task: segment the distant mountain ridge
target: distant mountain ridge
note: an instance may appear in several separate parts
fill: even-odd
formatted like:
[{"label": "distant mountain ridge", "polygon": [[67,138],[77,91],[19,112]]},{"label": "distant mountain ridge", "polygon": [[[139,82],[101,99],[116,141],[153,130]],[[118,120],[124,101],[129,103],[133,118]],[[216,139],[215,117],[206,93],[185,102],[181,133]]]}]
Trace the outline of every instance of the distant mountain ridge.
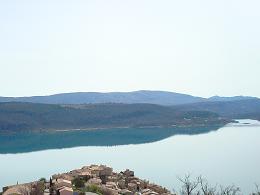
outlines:
[{"label": "distant mountain ridge", "polygon": [[217,96],[213,96],[207,99],[210,101],[233,101],[244,100],[253,99],[257,99],[259,98],[247,96],[241,96],[225,97]]},{"label": "distant mountain ridge", "polygon": [[143,103],[163,105],[177,105],[194,103],[212,101],[229,101],[249,99],[258,99],[258,98],[243,96],[228,97],[224,97],[214,96],[210,98],[205,98],[193,96],[185,94],[178,93],[165,91],[157,91],[139,90],[141,91],[125,92],[110,92],[106,93],[96,92],[85,92],[65,93],[46,96],[17,97],[0,97],[0,102],[29,102],[34,103],[57,104],[87,104],[110,103],[123,103],[128,104]]}]

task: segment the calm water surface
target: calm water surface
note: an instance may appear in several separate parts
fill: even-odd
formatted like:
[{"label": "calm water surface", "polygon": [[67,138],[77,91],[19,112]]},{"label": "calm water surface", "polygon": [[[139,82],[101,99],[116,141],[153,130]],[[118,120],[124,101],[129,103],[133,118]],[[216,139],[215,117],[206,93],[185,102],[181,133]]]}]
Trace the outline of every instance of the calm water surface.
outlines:
[{"label": "calm water surface", "polygon": [[[33,152],[29,152],[28,147],[22,148],[23,144],[16,145],[23,149],[14,150],[14,145],[8,145],[9,137],[1,135],[0,156],[0,187],[12,184],[32,181],[44,177],[49,178],[53,173],[65,172],[85,165],[96,164],[105,164],[114,168],[115,171],[120,171],[128,168],[134,170],[137,176],[162,185],[170,189],[178,189],[179,183],[176,177],[190,173],[194,176],[202,175],[208,179],[210,183],[227,185],[234,184],[240,187],[245,195],[254,190],[254,183],[260,184],[260,122],[249,120],[240,120],[240,124],[231,124],[224,127],[200,134],[195,134],[193,130],[190,135],[177,135],[168,130],[167,136],[159,136],[159,134],[154,133],[151,139],[144,139],[143,143],[137,135],[129,134],[130,140],[125,140],[127,145],[112,146],[115,144],[100,143],[101,146],[91,146],[96,144],[89,144],[89,146],[83,146],[63,149],[47,149],[43,150],[44,147],[40,147],[40,151],[31,146]],[[146,136],[145,129],[140,136]],[[123,133],[121,137],[127,137]],[[58,148],[63,147],[59,143]],[[64,143],[67,148],[69,144]],[[59,142],[59,138],[54,138]],[[17,138],[18,142],[22,142]],[[27,142],[26,138],[23,138]]]}]

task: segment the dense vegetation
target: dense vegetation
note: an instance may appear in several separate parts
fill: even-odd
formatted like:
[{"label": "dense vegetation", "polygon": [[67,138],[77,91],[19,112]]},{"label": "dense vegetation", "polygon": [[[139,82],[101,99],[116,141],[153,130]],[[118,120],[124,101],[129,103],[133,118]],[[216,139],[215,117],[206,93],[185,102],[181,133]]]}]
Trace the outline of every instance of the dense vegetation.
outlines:
[{"label": "dense vegetation", "polygon": [[217,125],[224,124],[229,121],[219,118],[218,114],[206,111],[184,110],[184,111],[169,107],[150,104],[100,104],[78,105],[55,105],[45,104],[23,103],[16,103],[0,103],[0,130],[11,130],[15,131],[26,130],[39,130],[62,129],[96,128],[119,127],[170,126],[174,125],[179,126]]},{"label": "dense vegetation", "polygon": [[203,111],[207,111],[216,113],[223,117],[231,118],[235,119],[242,118],[256,119],[259,120],[260,118],[260,99],[244,99],[246,100],[226,101],[206,102],[195,103],[191,104],[187,104],[178,106],[174,106],[175,109],[182,111],[189,111],[193,110],[196,111],[198,110]]},{"label": "dense vegetation", "polygon": [[247,99],[245,100],[204,102],[172,106],[163,106],[151,104],[102,104],[64,105],[44,104],[11,102],[5,103],[0,103],[0,130],[11,130],[15,131],[20,130],[39,130],[62,129],[74,129],[97,128],[124,127],[170,126],[187,126],[210,125],[217,125],[224,124],[230,120],[223,119],[245,118],[260,119],[260,99]]},{"label": "dense vegetation", "polygon": [[57,130],[76,129],[99,128],[128,127],[174,126],[190,126],[213,125],[223,125],[230,121],[231,119],[240,118],[260,119],[260,99],[241,99],[243,100],[227,101],[211,101],[171,106],[164,106],[152,104],[123,104],[117,103],[95,104],[72,104],[66,105],[46,104],[19,102],[12,102],[0,103],[0,130],[17,131],[27,130],[31,131],[36,130]]}]

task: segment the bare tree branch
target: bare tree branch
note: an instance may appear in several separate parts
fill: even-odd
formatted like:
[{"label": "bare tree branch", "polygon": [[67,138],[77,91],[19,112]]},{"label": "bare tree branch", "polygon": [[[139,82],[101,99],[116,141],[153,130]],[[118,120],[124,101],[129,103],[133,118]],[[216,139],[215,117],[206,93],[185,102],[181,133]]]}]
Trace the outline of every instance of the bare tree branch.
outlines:
[{"label": "bare tree branch", "polygon": [[[190,195],[194,194],[194,192],[198,185],[199,183],[197,178],[196,181],[191,181],[190,176],[191,178],[190,174],[186,174],[184,178],[178,178],[178,180],[182,182],[183,186],[182,184],[182,190],[181,188],[180,194],[185,195]],[[198,193],[200,192],[198,192],[195,194],[199,195]]]},{"label": "bare tree branch", "polygon": [[233,185],[229,186],[226,187],[220,186],[220,195],[237,195],[240,191],[241,190],[237,187]]},{"label": "bare tree branch", "polygon": [[260,195],[260,189],[258,184],[256,182],[255,185],[256,191],[251,194],[253,195]]},{"label": "bare tree branch", "polygon": [[206,179],[202,178],[202,176],[199,176],[198,179],[199,185],[200,183],[201,190],[203,195],[215,195],[216,193],[216,187],[211,187],[208,183]]}]

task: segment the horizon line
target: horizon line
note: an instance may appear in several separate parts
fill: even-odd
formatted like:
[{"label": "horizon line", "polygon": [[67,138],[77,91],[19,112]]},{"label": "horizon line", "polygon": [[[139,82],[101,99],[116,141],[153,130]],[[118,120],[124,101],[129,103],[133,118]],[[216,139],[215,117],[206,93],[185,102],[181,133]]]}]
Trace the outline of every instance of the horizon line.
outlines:
[{"label": "horizon line", "polygon": [[162,92],[179,94],[183,95],[187,95],[195,97],[203,98],[206,99],[214,97],[221,97],[225,98],[234,97],[245,97],[256,98],[260,98],[260,97],[256,96],[246,95],[239,94],[241,95],[226,96],[216,95],[218,94],[212,95],[207,97],[203,96],[192,95],[187,93],[179,92],[164,90],[156,90],[140,89],[140,90],[122,91],[73,91],[67,92],[53,93],[42,95],[34,95],[16,96],[4,96],[0,95],[1,98],[22,98],[39,97],[43,97],[59,95],[66,94],[86,93],[97,93],[101,94],[118,93],[127,93],[142,92]]}]

